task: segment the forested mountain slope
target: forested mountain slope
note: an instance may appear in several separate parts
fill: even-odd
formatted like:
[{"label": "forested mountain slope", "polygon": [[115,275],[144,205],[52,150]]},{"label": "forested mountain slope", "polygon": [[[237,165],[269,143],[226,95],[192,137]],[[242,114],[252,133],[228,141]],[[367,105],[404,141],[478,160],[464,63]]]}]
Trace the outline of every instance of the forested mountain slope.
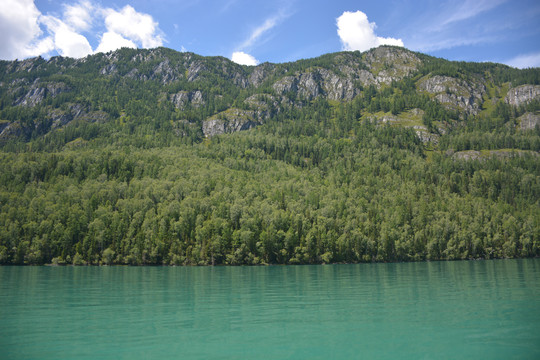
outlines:
[{"label": "forested mountain slope", "polygon": [[78,60],[59,57],[0,63],[0,264],[72,263],[77,264],[234,264],[404,261],[540,256],[540,69],[517,70],[500,64],[452,62],[394,47],[381,47],[365,52],[342,52],[290,63],[242,66],[220,57],[204,57],[163,48],[147,50],[123,49]]}]

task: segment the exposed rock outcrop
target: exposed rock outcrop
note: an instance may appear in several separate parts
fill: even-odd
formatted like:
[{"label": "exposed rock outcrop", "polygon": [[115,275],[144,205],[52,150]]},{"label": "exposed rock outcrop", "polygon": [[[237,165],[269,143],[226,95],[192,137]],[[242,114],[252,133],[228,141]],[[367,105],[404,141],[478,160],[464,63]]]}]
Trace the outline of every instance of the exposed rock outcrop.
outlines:
[{"label": "exposed rock outcrop", "polygon": [[19,138],[24,137],[22,138],[29,136],[32,132],[33,129],[23,127],[18,120],[14,122],[10,123],[3,127],[2,131],[0,133],[0,140],[5,140],[11,138]]},{"label": "exposed rock outcrop", "polygon": [[437,144],[439,141],[439,135],[430,132],[426,126],[419,124],[418,118],[422,118],[424,111],[420,109],[416,108],[409,111],[409,112],[398,115],[384,115],[380,117],[375,117],[371,120],[375,120],[383,124],[389,124],[409,128],[413,128],[417,136],[423,143],[430,143]]},{"label": "exposed rock outcrop", "polygon": [[476,160],[482,157],[482,155],[480,151],[472,150],[469,150],[465,151],[460,151],[453,153],[452,158],[458,160]]},{"label": "exposed rock outcrop", "polygon": [[105,122],[109,119],[109,115],[102,111],[91,111],[89,112],[83,108],[83,106],[79,104],[71,104],[66,111],[62,111],[58,109],[51,110],[48,115],[48,116],[51,121],[51,128],[53,129],[65,126],[70,122],[74,120],[83,120],[89,122]]},{"label": "exposed rock outcrop", "polygon": [[258,87],[264,83],[267,79],[275,73],[276,67],[275,65],[268,63],[264,63],[255,67],[251,73],[248,78],[248,83],[254,87]]},{"label": "exposed rock outcrop", "polygon": [[34,81],[34,82],[26,94],[19,98],[15,101],[14,105],[33,107],[37,105],[43,101],[47,96],[54,97],[61,93],[70,90],[64,83],[53,83],[43,84],[39,83],[39,78]]},{"label": "exposed rock outcrop", "polygon": [[309,71],[304,73],[300,73],[293,76],[286,76],[274,83],[273,88],[279,95],[284,95],[290,92],[297,93],[300,97],[308,100],[312,100],[317,97],[323,96],[330,100],[352,100],[359,92],[351,78],[340,76],[329,70],[322,68],[314,68]]},{"label": "exposed rock outcrop", "polygon": [[206,70],[207,70],[203,62],[199,60],[194,60],[189,66],[186,72],[186,76],[187,80],[191,82],[195,81],[200,74],[202,72]]},{"label": "exposed rock outcrop", "polygon": [[462,160],[485,160],[494,157],[501,159],[505,159],[509,158],[525,156],[529,155],[530,156],[536,157],[540,156],[538,152],[527,150],[489,150],[480,152],[475,150],[468,150],[466,151],[461,151],[455,152],[452,156],[453,159]]},{"label": "exposed rock outcrop", "polygon": [[511,88],[508,92],[505,98],[505,102],[511,105],[518,106],[526,104],[533,100],[540,100],[540,85],[522,85],[517,87]]},{"label": "exposed rock outcrop", "polygon": [[377,85],[384,84],[389,84],[393,81],[397,81],[402,79],[418,69],[418,67],[421,63],[421,60],[413,53],[404,49],[392,47],[381,46],[367,52],[363,58],[371,72],[375,77],[374,81]]},{"label": "exposed rock outcrop", "polygon": [[168,84],[178,80],[177,71],[175,71],[171,65],[170,60],[166,58],[158,64],[153,70],[153,74],[151,78],[153,80],[159,79],[164,84]]},{"label": "exposed rock outcrop", "polygon": [[197,108],[205,104],[202,92],[197,90],[192,92],[181,91],[175,94],[170,95],[170,101],[174,104],[176,108],[181,110],[185,109],[188,103],[192,105],[193,107]]},{"label": "exposed rock outcrop", "polygon": [[210,118],[204,121],[202,128],[205,137],[210,137],[226,133],[231,133],[244,130],[247,130],[260,124],[255,117],[255,112],[251,110],[229,109]]},{"label": "exposed rock outcrop", "polygon": [[435,94],[435,98],[444,106],[452,110],[462,110],[472,115],[477,115],[481,110],[484,95],[486,92],[486,86],[480,80],[467,82],[463,80],[445,76],[436,75],[422,80],[418,84],[418,88],[432,94]]},{"label": "exposed rock outcrop", "polygon": [[117,73],[118,72],[117,67],[115,63],[110,63],[112,64],[108,64],[101,69],[100,72],[101,75],[113,75]]},{"label": "exposed rock outcrop", "polygon": [[246,104],[254,111],[254,115],[256,119],[260,122],[269,118],[275,113],[280,113],[280,104],[284,104],[285,99],[281,99],[279,100],[275,97],[271,95],[267,94],[256,94],[247,98],[244,102]]},{"label": "exposed rock outcrop", "polygon": [[423,143],[427,143],[438,144],[439,140],[439,135],[432,133],[431,133],[424,127],[420,127],[414,126],[416,135]]},{"label": "exposed rock outcrop", "polygon": [[540,126],[540,114],[535,114],[528,112],[518,118],[519,124],[519,129],[522,130],[530,130],[535,129],[536,126]]}]

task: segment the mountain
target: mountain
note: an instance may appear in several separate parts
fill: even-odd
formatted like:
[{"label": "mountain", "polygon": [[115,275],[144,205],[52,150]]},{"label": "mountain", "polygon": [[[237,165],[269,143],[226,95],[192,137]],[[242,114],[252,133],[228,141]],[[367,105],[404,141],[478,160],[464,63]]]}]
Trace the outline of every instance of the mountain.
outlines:
[{"label": "mountain", "polygon": [[[265,63],[255,67],[240,66],[222,57],[203,57],[190,53],[180,53],[164,48],[145,50],[124,49],[106,54],[93,55],[79,60],[55,57],[47,61],[41,58],[1,63],[2,132],[0,140],[23,137],[27,140],[65,126],[75,120],[85,120],[90,123],[103,122],[125,117],[139,118],[152,113],[152,122],[159,126],[171,120],[178,133],[195,132],[194,139],[247,129],[264,123],[277,112],[292,107],[303,108],[315,99],[348,102],[363,94],[378,95],[380,100],[369,109],[372,114],[391,111],[394,116],[378,117],[382,121],[410,123],[409,119],[424,114],[428,107],[438,107],[437,112],[445,112],[444,116],[432,116],[432,120],[444,131],[453,120],[462,120],[467,116],[488,115],[490,108],[499,103],[518,107],[538,100],[540,95],[538,69],[520,71],[498,64],[478,64],[449,62],[395,47],[380,47],[364,53],[346,52],[326,55],[313,59],[284,64]],[[539,123],[538,114],[533,111],[526,115],[525,128],[532,128]],[[425,134],[424,138],[431,139],[440,132],[419,123],[417,129]],[[406,111],[415,109],[414,114]]]},{"label": "mountain", "polygon": [[55,57],[0,62],[0,264],[78,263],[159,264],[231,264],[399,261],[540,256],[540,170],[540,69],[517,70],[501,64],[453,62],[397,47],[384,46],[364,52],[342,52],[290,63],[242,66],[222,57],[208,57],[162,48],[144,50],[124,49],[79,59]]}]

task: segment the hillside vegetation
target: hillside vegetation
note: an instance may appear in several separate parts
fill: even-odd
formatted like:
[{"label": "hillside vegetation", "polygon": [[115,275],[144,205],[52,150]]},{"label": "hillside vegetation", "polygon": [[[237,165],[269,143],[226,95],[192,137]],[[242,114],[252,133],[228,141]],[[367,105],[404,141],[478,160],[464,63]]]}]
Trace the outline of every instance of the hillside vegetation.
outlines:
[{"label": "hillside vegetation", "polygon": [[386,45],[366,52],[342,52],[290,63],[242,66],[220,57],[204,57],[163,48],[145,50],[123,49],[78,60],[59,57],[0,62],[0,264],[164,264],[168,265],[251,264],[289,264],[531,257],[540,256],[540,69],[517,70],[500,64],[452,62]]}]

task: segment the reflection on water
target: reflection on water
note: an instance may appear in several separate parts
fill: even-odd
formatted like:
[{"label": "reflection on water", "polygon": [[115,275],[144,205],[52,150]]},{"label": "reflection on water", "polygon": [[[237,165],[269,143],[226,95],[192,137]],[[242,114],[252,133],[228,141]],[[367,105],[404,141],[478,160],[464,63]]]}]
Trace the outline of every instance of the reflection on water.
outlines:
[{"label": "reflection on water", "polygon": [[179,268],[155,267],[0,267],[0,348],[4,350],[0,358],[184,358],[420,358],[446,357],[451,358],[540,358],[540,259],[518,260],[316,266],[224,267]]}]

